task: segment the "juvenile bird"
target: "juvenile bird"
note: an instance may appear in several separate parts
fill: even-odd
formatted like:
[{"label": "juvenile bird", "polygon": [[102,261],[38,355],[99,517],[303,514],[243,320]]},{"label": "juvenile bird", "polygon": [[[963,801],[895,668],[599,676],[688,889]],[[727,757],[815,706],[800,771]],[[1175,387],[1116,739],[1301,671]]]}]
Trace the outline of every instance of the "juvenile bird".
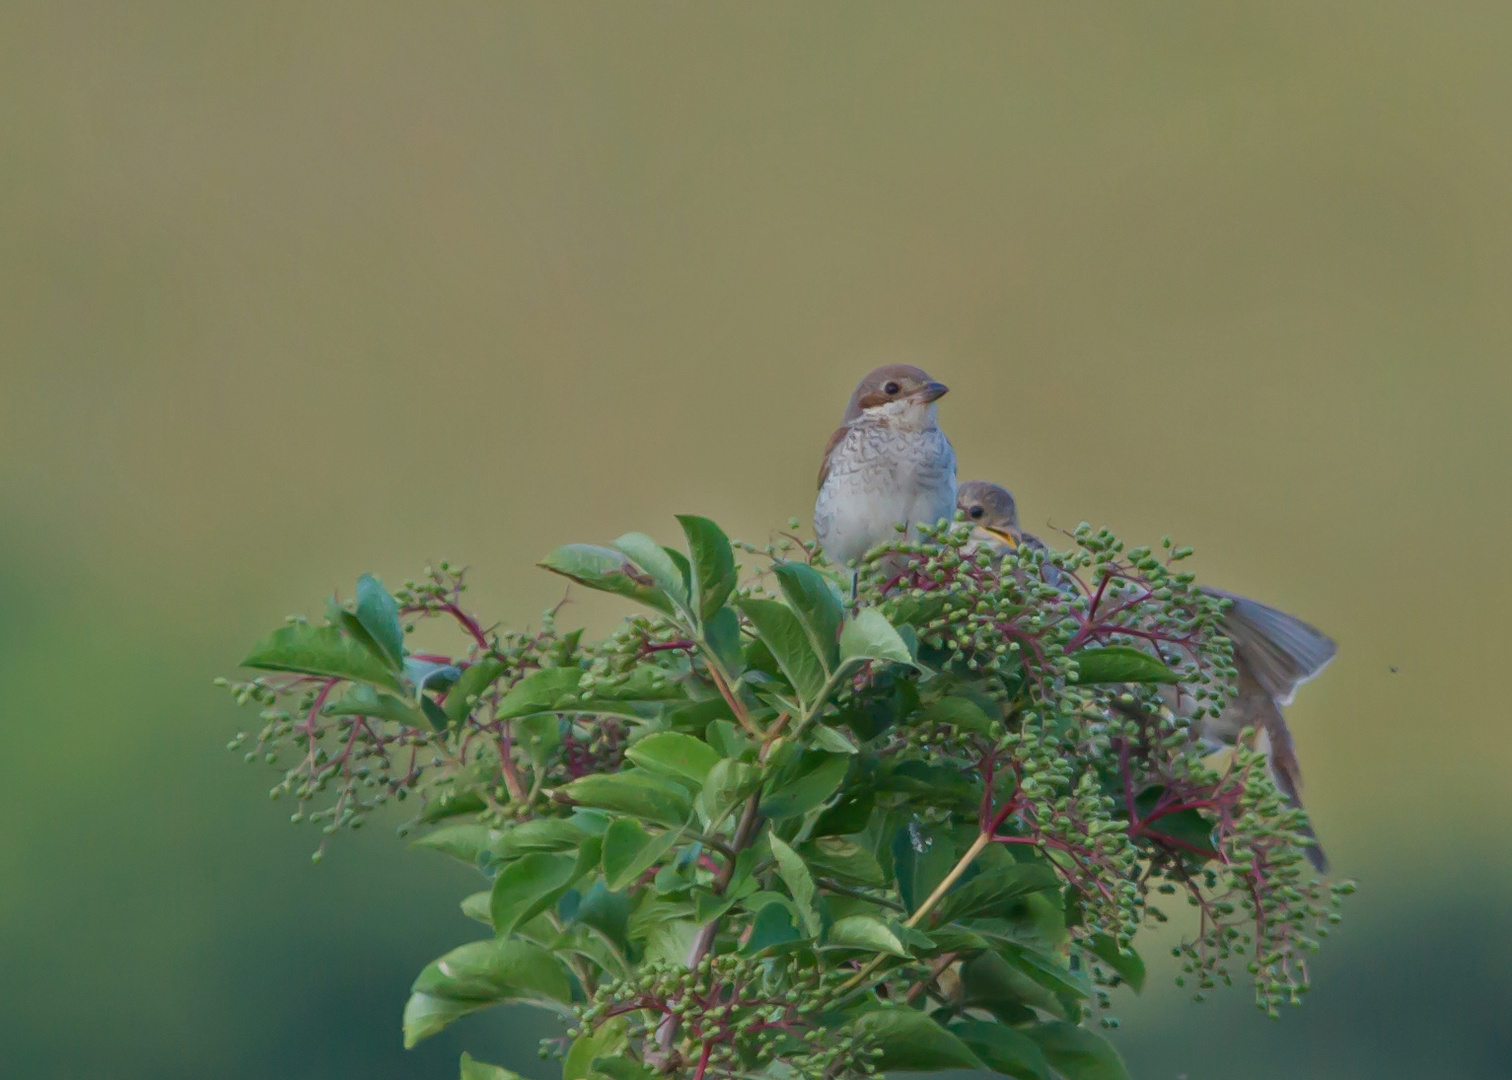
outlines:
[{"label": "juvenile bird", "polygon": [[832,435],[825,450],[814,513],[814,530],[820,546],[832,563],[844,566],[876,546],[899,538],[897,526],[906,526],[908,539],[917,539],[917,526],[952,519],[956,503],[955,457],[951,444],[938,427],[936,402],[948,389],[913,365],[896,364],[877,368],[860,381],[850,399],[842,426]]},{"label": "juvenile bird", "polygon": [[[1312,626],[1271,606],[1209,586],[1200,587],[1206,594],[1232,602],[1221,623],[1222,633],[1232,641],[1238,694],[1216,718],[1204,718],[1195,736],[1209,750],[1236,743],[1242,730],[1249,727],[1266,737],[1269,768],[1278,789],[1294,806],[1301,807],[1301,777],[1292,737],[1281,709],[1291,704],[1299,687],[1322,672],[1337,653],[1335,642]],[[1021,532],[1014,497],[1000,486],[983,481],[969,481],[959,486],[958,505],[972,525],[972,540],[1001,555],[1019,544],[1045,546],[1036,538]],[[1320,871],[1327,867],[1321,847],[1315,844],[1307,850],[1309,860]],[[1182,706],[1172,692],[1165,703],[1175,711]]]}]

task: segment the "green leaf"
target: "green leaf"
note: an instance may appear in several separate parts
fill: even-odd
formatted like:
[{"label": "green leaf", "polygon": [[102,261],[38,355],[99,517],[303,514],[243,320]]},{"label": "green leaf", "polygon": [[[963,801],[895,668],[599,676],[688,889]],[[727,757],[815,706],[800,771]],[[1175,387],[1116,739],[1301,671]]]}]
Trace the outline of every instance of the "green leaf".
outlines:
[{"label": "green leaf", "polygon": [[493,844],[493,854],[498,860],[512,859],[530,852],[552,852],[579,849],[587,838],[587,833],[571,820],[555,818],[542,818],[516,824],[504,831],[503,836]]},{"label": "green leaf", "polygon": [[477,921],[492,929],[492,921],[489,906],[491,893],[485,890],[466,896],[460,903],[460,907],[464,915]]},{"label": "green leaf", "polygon": [[712,769],[721,759],[720,754],[706,743],[692,736],[673,732],[657,732],[637,741],[628,748],[625,756],[635,764],[655,772],[701,787]]},{"label": "green leaf", "polygon": [[459,1080],[525,1080],[518,1074],[502,1067],[475,1060],[465,1051],[461,1054]]},{"label": "green leaf", "polygon": [[499,1066],[477,1061],[464,1051],[461,1056],[459,1080],[525,1080],[519,1074]]},{"label": "green leaf", "polygon": [[819,837],[860,833],[867,828],[875,803],[875,790],[853,784],[835,804],[824,811],[814,826],[811,835]]},{"label": "green leaf", "polygon": [[659,1074],[646,1065],[631,1058],[623,1056],[603,1056],[592,1059],[591,1068],[594,1073],[601,1074],[609,1080],[658,1080]]},{"label": "green leaf", "polygon": [[770,820],[778,820],[801,815],[823,804],[835,794],[847,775],[851,759],[848,755],[814,751],[804,754],[800,774],[770,791],[764,798],[761,805],[763,815]]},{"label": "green leaf", "polygon": [[413,846],[438,851],[451,856],[471,865],[476,865],[481,854],[490,850],[493,845],[502,839],[503,835],[500,831],[484,825],[468,823],[446,826],[435,830],[413,841]]},{"label": "green leaf", "polygon": [[549,761],[560,743],[562,722],[555,713],[539,713],[516,718],[513,726],[515,744],[523,749],[537,769],[543,768]]},{"label": "green leaf", "polygon": [[822,836],[802,846],[800,852],[813,871],[834,876],[842,880],[879,887],[885,880],[880,865],[872,853],[854,842],[835,836]]},{"label": "green leaf", "polygon": [[621,552],[602,546],[583,544],[569,544],[556,549],[537,565],[566,577],[586,587],[630,598],[668,614],[675,613],[675,607],[670,597],[657,588],[653,579],[635,566]]},{"label": "green leaf", "polygon": [[956,1036],[923,1013],[909,1008],[891,1007],[864,1013],[856,1022],[883,1054],[873,1062],[880,1071],[904,1070],[913,1071],[937,1071],[956,1068],[979,1069],[984,1067],[983,1062]]},{"label": "green leaf", "polygon": [[950,893],[941,903],[939,920],[947,922],[997,913],[1005,906],[1029,894],[1060,887],[1060,879],[1048,863],[1036,861],[1003,865],[985,869]]},{"label": "green leaf", "polygon": [[840,596],[832,584],[821,574],[805,563],[777,562],[773,568],[784,597],[801,622],[815,651],[820,658],[827,672],[834,672],[840,663],[839,636],[844,616],[844,607]]},{"label": "green leaf", "polygon": [[672,598],[677,605],[684,608],[688,607],[689,601],[684,572],[670,553],[653,539],[645,534],[631,532],[613,541],[612,546],[626,556],[651,579],[661,592]]},{"label": "green leaf", "polygon": [[1015,1024],[1034,1019],[1031,1008],[1045,1009],[1058,1015],[1063,1013],[1064,1007],[1049,990],[993,951],[984,951],[963,964],[961,972],[964,1004],[968,1007],[985,1009],[1004,1022]]},{"label": "green leaf", "polygon": [[469,714],[468,698],[483,694],[488,688],[504,671],[504,665],[496,658],[486,657],[467,667],[447,693],[444,704],[444,711],[451,724],[459,723]]},{"label": "green leaf", "polygon": [[634,818],[620,818],[611,823],[603,838],[602,866],[609,890],[619,891],[627,888],[664,857],[676,846],[682,835],[682,829],[670,828],[656,836],[650,836]]},{"label": "green leaf", "polygon": [[747,955],[756,955],[768,949],[790,944],[804,939],[796,927],[785,904],[774,902],[765,905],[757,913],[752,925],[752,933],[741,951]]},{"label": "green leaf", "polygon": [[777,601],[751,598],[738,601],[737,605],[749,620],[776,660],[781,670],[805,705],[811,705],[821,693],[827,678],[824,667],[797,615],[789,607]]},{"label": "green leaf", "polygon": [[579,804],[631,815],[670,826],[681,827],[688,819],[692,809],[692,801],[685,787],[640,769],[629,769],[613,774],[590,774],[569,783],[561,791]]},{"label": "green leaf", "polygon": [[498,938],[467,943],[426,966],[415,981],[404,1014],[404,1035],[406,1048],[437,1032],[462,1015],[493,1005],[509,1001],[557,1002],[565,1004],[571,1002],[571,986],[565,971],[552,954],[536,944],[515,939]]},{"label": "green leaf", "polygon": [[356,683],[340,700],[326,708],[325,712],[330,715],[360,715],[402,724],[409,727],[418,728],[426,726],[426,718],[411,704],[391,695],[381,693],[368,683]]},{"label": "green leaf", "polygon": [[1067,1080],[1130,1080],[1128,1071],[1116,1049],[1105,1039],[1093,1032],[1073,1024],[1062,1022],[1052,1022],[1025,1028],[1025,1032],[1040,1048],[1053,1067]]},{"label": "green leaf", "polygon": [[626,1022],[623,1017],[615,1017],[606,1021],[593,1031],[578,1037],[569,1048],[562,1065],[562,1080],[588,1080],[595,1058],[618,1055],[627,1048]]},{"label": "green leaf", "polygon": [[400,624],[398,604],[372,574],[364,574],[357,580],[355,617],[376,645],[392,669],[397,670],[402,666],[405,655],[403,628]]},{"label": "green leaf", "polygon": [[575,667],[545,668],[527,674],[510,688],[500,701],[497,715],[504,720],[536,713],[551,711],[561,708],[569,708],[574,704],[583,672]]},{"label": "green leaf", "polygon": [[897,829],[892,842],[894,872],[901,898],[910,913],[915,912],[946,876],[955,863],[955,848],[949,831],[943,827],[929,827],[915,822]]},{"label": "green leaf", "polygon": [[862,949],[907,958],[911,955],[897,933],[881,918],[868,915],[853,915],[838,920],[831,926],[825,939],[826,945]]},{"label": "green leaf", "polygon": [[723,606],[704,622],[703,629],[704,640],[727,676],[733,680],[745,670],[742,648],[742,638],[739,618],[733,609]]},{"label": "green leaf", "polygon": [[1084,947],[1115,972],[1136,992],[1141,992],[1146,976],[1145,964],[1142,959],[1131,947],[1127,953],[1119,951],[1116,940],[1109,935],[1099,933],[1082,942]]},{"label": "green leaf", "polygon": [[839,644],[841,661],[874,660],[911,664],[914,659],[902,637],[881,612],[874,608],[866,608],[846,622],[840,634]]},{"label": "green leaf", "polygon": [[921,726],[944,724],[963,730],[985,735],[990,732],[992,720],[979,705],[962,697],[948,696],[935,701],[925,710],[920,722]]},{"label": "green leaf", "polygon": [[1055,1080],[1050,1064],[1037,1043],[1025,1033],[1003,1024],[976,1020],[969,1020],[950,1028],[992,1071],[1022,1080]]},{"label": "green leaf", "polygon": [[1166,839],[1186,851],[1210,857],[1218,855],[1213,839],[1215,824],[1193,807],[1152,817],[1165,789],[1157,785],[1140,793],[1136,800],[1136,810],[1141,819],[1139,835],[1157,840]]},{"label": "green leaf", "polygon": [[429,824],[451,817],[480,812],[486,809],[486,804],[480,793],[474,790],[467,789],[462,791],[444,790],[430,800],[419,816],[420,823]]},{"label": "green leaf", "polygon": [[626,948],[626,931],[631,902],[623,893],[609,889],[603,879],[597,879],[583,895],[573,917],[576,922],[595,929],[622,951]]},{"label": "green leaf", "polygon": [[1083,976],[1062,965],[1059,957],[1022,944],[1004,943],[1001,948],[1003,958],[1056,995],[1075,1000],[1087,999],[1092,996],[1090,986]]},{"label": "green leaf", "polygon": [[1078,663],[1079,680],[1080,684],[1126,683],[1157,683],[1174,684],[1180,681],[1175,672],[1155,657],[1140,649],[1124,646],[1111,646],[1100,648],[1086,648],[1077,651],[1070,657]]},{"label": "green leaf", "polygon": [[345,635],[335,626],[316,627],[306,622],[296,621],[282,627],[263,638],[242,662],[242,666],[255,669],[292,672],[364,682],[403,693],[400,683],[381,658],[358,641]]},{"label": "green leaf", "polygon": [[840,731],[824,724],[816,724],[809,730],[812,743],[816,748],[842,754],[859,754],[859,749],[849,737]]},{"label": "green leaf", "polygon": [[709,828],[714,828],[741,803],[759,788],[762,773],[758,766],[725,758],[716,763],[708,774],[696,803]]},{"label": "green leaf", "polygon": [[431,697],[424,694],[419,695],[421,710],[423,715],[432,729],[439,732],[447,730],[449,726],[449,720],[441,706]]},{"label": "green leaf", "polygon": [[696,613],[701,622],[709,621],[723,605],[735,588],[737,580],[733,553],[728,539],[718,525],[706,518],[690,515],[676,515],[688,541],[692,574],[692,589]]},{"label": "green leaf", "polygon": [[774,834],[769,834],[769,842],[778,867],[778,872],[803,917],[808,936],[817,936],[820,928],[820,919],[814,907],[815,887],[810,871],[801,857],[785,842]]},{"label": "green leaf", "polygon": [[495,879],[491,893],[490,910],[495,931],[501,937],[509,934],[518,926],[553,905],[577,877],[578,858],[574,855],[531,852],[504,866]]}]

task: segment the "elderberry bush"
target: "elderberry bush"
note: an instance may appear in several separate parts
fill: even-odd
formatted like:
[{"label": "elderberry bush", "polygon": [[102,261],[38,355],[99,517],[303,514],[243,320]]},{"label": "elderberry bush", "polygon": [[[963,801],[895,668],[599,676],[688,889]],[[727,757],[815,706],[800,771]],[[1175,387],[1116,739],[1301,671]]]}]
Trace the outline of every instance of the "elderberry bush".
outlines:
[{"label": "elderberry bush", "polygon": [[[1187,549],[1127,549],[1109,533],[1081,526],[1065,553],[1024,548],[1004,559],[973,548],[961,523],[870,552],[853,581],[803,544],[733,545],[711,520],[682,516],[686,553],[632,533],[607,546],[565,545],[540,565],[583,586],[620,595],[637,611],[602,642],[559,629],[552,611],[537,634],[488,629],[464,607],[464,574],[444,563],[392,594],[364,575],[350,604],[331,602],[323,625],[296,618],[258,643],[243,664],[264,674],[232,686],[240,702],[260,705],[263,728],[231,746],[283,770],[273,790],[328,836],[391,801],[415,803],[416,843],[474,865],[485,887],[460,903],[487,931],[428,965],[415,981],[402,1023],[409,1046],[475,1010],[523,1000],[560,1013],[568,1032],[542,1049],[562,1057],[563,1080],[858,1078],[891,1069],[979,1068],[1033,1080],[1125,1077],[1123,1063],[1104,1037],[1110,988],[1145,980],[1135,941],[1171,901],[1197,908],[1198,932],[1178,950],[1197,997],[1243,966],[1268,1014],[1307,991],[1307,963],[1348,889],[1310,876],[1304,812],[1286,805],[1252,748],[1204,757],[1188,727],[1224,706],[1235,674],[1219,624],[1225,602],[1202,593],[1179,567]],[[460,641],[450,654],[410,652],[406,636],[428,619],[456,626]],[[510,1075],[464,1056],[463,1078]]]}]

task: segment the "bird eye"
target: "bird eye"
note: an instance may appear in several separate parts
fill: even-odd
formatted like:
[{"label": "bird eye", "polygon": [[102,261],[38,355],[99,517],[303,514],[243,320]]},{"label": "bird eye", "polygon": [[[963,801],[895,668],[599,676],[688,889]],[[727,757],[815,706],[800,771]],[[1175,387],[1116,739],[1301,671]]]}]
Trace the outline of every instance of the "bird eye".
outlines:
[{"label": "bird eye", "polygon": [[982,518],[984,514],[984,507],[980,505],[974,505],[969,508],[968,513],[971,518],[976,519]]},{"label": "bird eye", "polygon": [[883,388],[888,395],[896,395],[901,389],[899,384],[895,381],[888,381]]}]

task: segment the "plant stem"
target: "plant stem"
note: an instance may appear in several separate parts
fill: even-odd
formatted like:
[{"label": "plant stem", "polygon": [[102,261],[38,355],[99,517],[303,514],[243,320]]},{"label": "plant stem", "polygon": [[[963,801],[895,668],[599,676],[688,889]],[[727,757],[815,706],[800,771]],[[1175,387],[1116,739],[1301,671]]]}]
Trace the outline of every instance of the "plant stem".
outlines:
[{"label": "plant stem", "polygon": [[[916,927],[938,904],[969,867],[974,860],[991,842],[996,823],[993,829],[983,830],[959,860],[904,925],[910,928]],[[886,954],[878,954],[837,990],[838,994],[845,994],[859,986],[887,960]]]}]

